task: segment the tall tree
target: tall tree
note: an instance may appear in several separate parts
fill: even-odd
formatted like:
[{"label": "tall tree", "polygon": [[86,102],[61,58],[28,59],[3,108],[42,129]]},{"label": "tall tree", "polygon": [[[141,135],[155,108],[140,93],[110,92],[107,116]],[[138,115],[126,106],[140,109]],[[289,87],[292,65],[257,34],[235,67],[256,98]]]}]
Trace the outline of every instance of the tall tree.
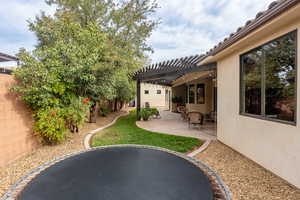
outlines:
[{"label": "tall tree", "polygon": [[[25,101],[35,112],[35,117],[36,121],[35,130],[40,133],[49,142],[56,142],[63,139],[66,131],[63,125],[63,119],[67,127],[74,131],[78,131],[78,125],[83,122],[85,118],[87,105],[89,104],[90,100],[95,101],[102,98],[108,98],[114,94],[106,88],[110,81],[109,77],[114,74],[113,55],[114,48],[111,44],[106,34],[94,23],[90,23],[83,28],[78,22],[72,20],[72,16],[67,13],[61,13],[52,18],[43,15],[36,23],[30,23],[30,29],[38,33],[39,43],[36,49],[31,53],[22,50],[19,54],[21,65],[14,73],[15,77],[19,80],[19,85],[13,88],[22,94],[22,97]],[[88,100],[82,100],[82,97],[88,97]],[[59,127],[55,122],[60,120]],[[97,76],[101,70],[102,76]],[[54,118],[57,120],[49,120]]]},{"label": "tall tree", "polygon": [[[99,28],[105,32],[114,47],[114,59],[113,66],[118,68],[120,67],[124,70],[116,71],[116,78],[121,77],[127,77],[127,81],[130,86],[134,85],[128,78],[130,74],[135,71],[143,65],[145,60],[145,52],[153,50],[147,45],[146,41],[158,23],[158,20],[153,20],[152,16],[157,8],[157,4],[155,0],[129,0],[125,1],[101,0],[83,0],[79,1],[65,0],[49,0],[46,2],[50,5],[55,5],[58,9],[57,13],[71,13],[75,20],[80,23],[83,27],[92,22],[97,24]],[[123,98],[120,93],[115,91],[123,87],[130,90],[127,94],[132,94],[131,99],[134,95],[134,87],[127,87],[127,85],[114,86],[115,92],[115,99],[119,100]],[[115,84],[120,83],[120,81],[114,81]],[[124,75],[120,75],[120,73],[124,73]]]},{"label": "tall tree", "polygon": [[157,5],[154,1],[148,0],[132,0],[124,1],[102,0],[50,0],[46,1],[49,5],[54,5],[58,8],[54,16],[47,16],[43,13],[33,21],[29,22],[29,28],[36,34],[38,41],[36,48],[33,52],[20,51],[19,55],[21,59],[21,67],[16,70],[15,77],[20,80],[20,85],[14,88],[23,94],[23,99],[37,112],[42,109],[56,107],[64,107],[69,105],[74,97],[88,97],[92,102],[91,117],[94,114],[96,102],[103,99],[111,100],[116,99],[122,101],[126,101],[133,97],[134,93],[133,83],[129,77],[130,74],[138,68],[142,66],[145,60],[145,52],[151,50],[146,41],[158,22],[151,19],[151,15],[155,12]]}]

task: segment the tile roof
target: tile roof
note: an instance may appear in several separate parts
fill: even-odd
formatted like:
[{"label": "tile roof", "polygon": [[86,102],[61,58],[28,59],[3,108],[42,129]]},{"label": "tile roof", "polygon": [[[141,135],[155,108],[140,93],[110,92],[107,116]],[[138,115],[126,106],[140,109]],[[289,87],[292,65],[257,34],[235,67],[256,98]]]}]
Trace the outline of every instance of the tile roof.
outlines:
[{"label": "tile roof", "polygon": [[[174,80],[180,77],[193,68],[197,68],[199,63],[209,56],[213,56],[217,54],[225,49],[229,47],[255,30],[289,9],[299,3],[300,3],[300,0],[278,0],[273,2],[269,5],[267,10],[257,13],[255,19],[248,20],[243,27],[239,27],[236,32],[232,33],[226,38],[203,55],[198,55],[187,57],[170,60],[150,65],[143,68],[139,70],[132,75],[135,80],[153,76],[164,76],[169,73],[170,80],[163,80],[164,82],[159,81],[159,83],[170,83],[171,79]],[[213,62],[209,64],[214,64]],[[173,74],[176,73],[176,76]]]},{"label": "tile roof", "polygon": [[232,33],[221,42],[219,43],[207,52],[206,51],[206,56],[213,56],[217,54],[235,43],[250,33],[268,22],[292,7],[299,3],[300,3],[300,0],[278,0],[273,2],[269,5],[267,10],[257,13],[255,19],[249,20],[247,21],[243,27],[239,27],[236,31],[237,32]]}]

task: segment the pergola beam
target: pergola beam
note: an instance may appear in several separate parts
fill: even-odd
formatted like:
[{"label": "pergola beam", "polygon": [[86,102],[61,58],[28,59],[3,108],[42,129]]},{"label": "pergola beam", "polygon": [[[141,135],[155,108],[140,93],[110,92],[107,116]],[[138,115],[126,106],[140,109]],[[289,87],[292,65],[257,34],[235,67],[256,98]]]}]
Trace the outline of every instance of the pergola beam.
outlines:
[{"label": "pergola beam", "polygon": [[137,86],[136,84],[137,92],[137,120],[140,120],[141,98],[141,88],[140,84],[143,82],[157,84],[161,85],[172,86],[172,82],[185,75],[191,73],[196,72],[207,71],[211,70],[216,69],[218,63],[210,63],[205,65],[197,66],[197,63],[206,57],[202,55],[195,55],[197,56],[192,56],[180,58],[175,59],[161,62],[160,63],[152,64],[138,71],[133,75],[133,79],[137,81]]},{"label": "pergola beam", "polygon": [[209,64],[198,66],[194,65],[190,65],[188,68],[180,70],[172,70],[160,72],[159,71],[155,72],[146,72],[136,75],[136,80],[141,80],[142,82],[159,79],[165,78],[176,75],[183,75],[189,73],[201,71],[205,71],[209,70],[216,69],[216,63],[209,63]]}]

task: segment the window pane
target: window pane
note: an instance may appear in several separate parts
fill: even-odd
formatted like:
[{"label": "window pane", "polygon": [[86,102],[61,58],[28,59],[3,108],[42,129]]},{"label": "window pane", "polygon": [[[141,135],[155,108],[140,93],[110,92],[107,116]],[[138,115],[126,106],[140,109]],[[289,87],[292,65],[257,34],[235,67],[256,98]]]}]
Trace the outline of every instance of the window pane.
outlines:
[{"label": "window pane", "polygon": [[266,86],[265,94],[266,96],[265,107],[266,117],[289,121],[294,121],[295,114],[296,96],[295,90],[296,84],[296,36],[295,32],[293,32],[264,46],[265,54],[265,66],[266,80],[265,82]]},{"label": "window pane", "polygon": [[189,85],[189,102],[190,104],[194,104],[195,102],[195,85]]},{"label": "window pane", "polygon": [[243,98],[244,104],[244,112],[247,113],[251,114],[260,115],[261,113],[261,73],[263,58],[262,49],[258,49],[247,54],[242,57],[243,74],[243,78],[244,100]]},{"label": "window pane", "polygon": [[185,90],[186,88],[185,96],[185,102],[188,103],[188,98],[189,94],[188,90],[189,92],[188,87],[188,85],[187,84]]},{"label": "window pane", "polygon": [[197,104],[205,104],[205,84],[197,84]]}]

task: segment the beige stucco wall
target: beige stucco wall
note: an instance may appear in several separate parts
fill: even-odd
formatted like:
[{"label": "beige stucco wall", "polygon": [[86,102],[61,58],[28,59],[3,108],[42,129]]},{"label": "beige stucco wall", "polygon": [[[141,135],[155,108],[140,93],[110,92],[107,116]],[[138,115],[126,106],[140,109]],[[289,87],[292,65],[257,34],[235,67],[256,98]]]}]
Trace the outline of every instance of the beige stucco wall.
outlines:
[{"label": "beige stucco wall", "polygon": [[32,115],[30,111],[26,107],[22,101],[16,95],[9,92],[9,89],[15,82],[12,76],[4,74],[0,74],[0,167],[14,160],[20,156],[24,154],[28,153],[38,146],[38,143],[32,131]]},{"label": "beige stucco wall", "polygon": [[[166,102],[166,90],[171,90],[170,87],[152,84],[145,83],[141,83],[141,107],[145,107],[145,103],[148,102],[149,102],[151,107],[159,107],[164,108],[168,107],[168,104]],[[149,92],[149,94],[145,94],[144,90],[148,90]],[[161,90],[161,94],[157,94],[157,90]]]},{"label": "beige stucco wall", "polygon": [[[262,31],[265,36],[267,31],[269,31],[268,36],[259,38],[259,31],[255,36],[257,40],[251,42],[234,52],[218,61],[218,124],[217,129],[218,135],[218,139],[222,142],[243,154],[254,161],[291,183],[300,188],[300,124],[300,85],[300,54],[298,53],[298,95],[297,126],[289,125],[247,117],[239,115],[239,65],[239,56],[243,53],[286,33],[300,28],[300,18],[298,17],[296,21],[286,21],[285,26],[278,27],[277,30],[274,25],[271,30],[267,27]],[[300,45],[300,31],[298,29],[298,52]],[[293,13],[285,13],[285,17],[290,15]],[[277,23],[283,23],[281,20]]]}]

